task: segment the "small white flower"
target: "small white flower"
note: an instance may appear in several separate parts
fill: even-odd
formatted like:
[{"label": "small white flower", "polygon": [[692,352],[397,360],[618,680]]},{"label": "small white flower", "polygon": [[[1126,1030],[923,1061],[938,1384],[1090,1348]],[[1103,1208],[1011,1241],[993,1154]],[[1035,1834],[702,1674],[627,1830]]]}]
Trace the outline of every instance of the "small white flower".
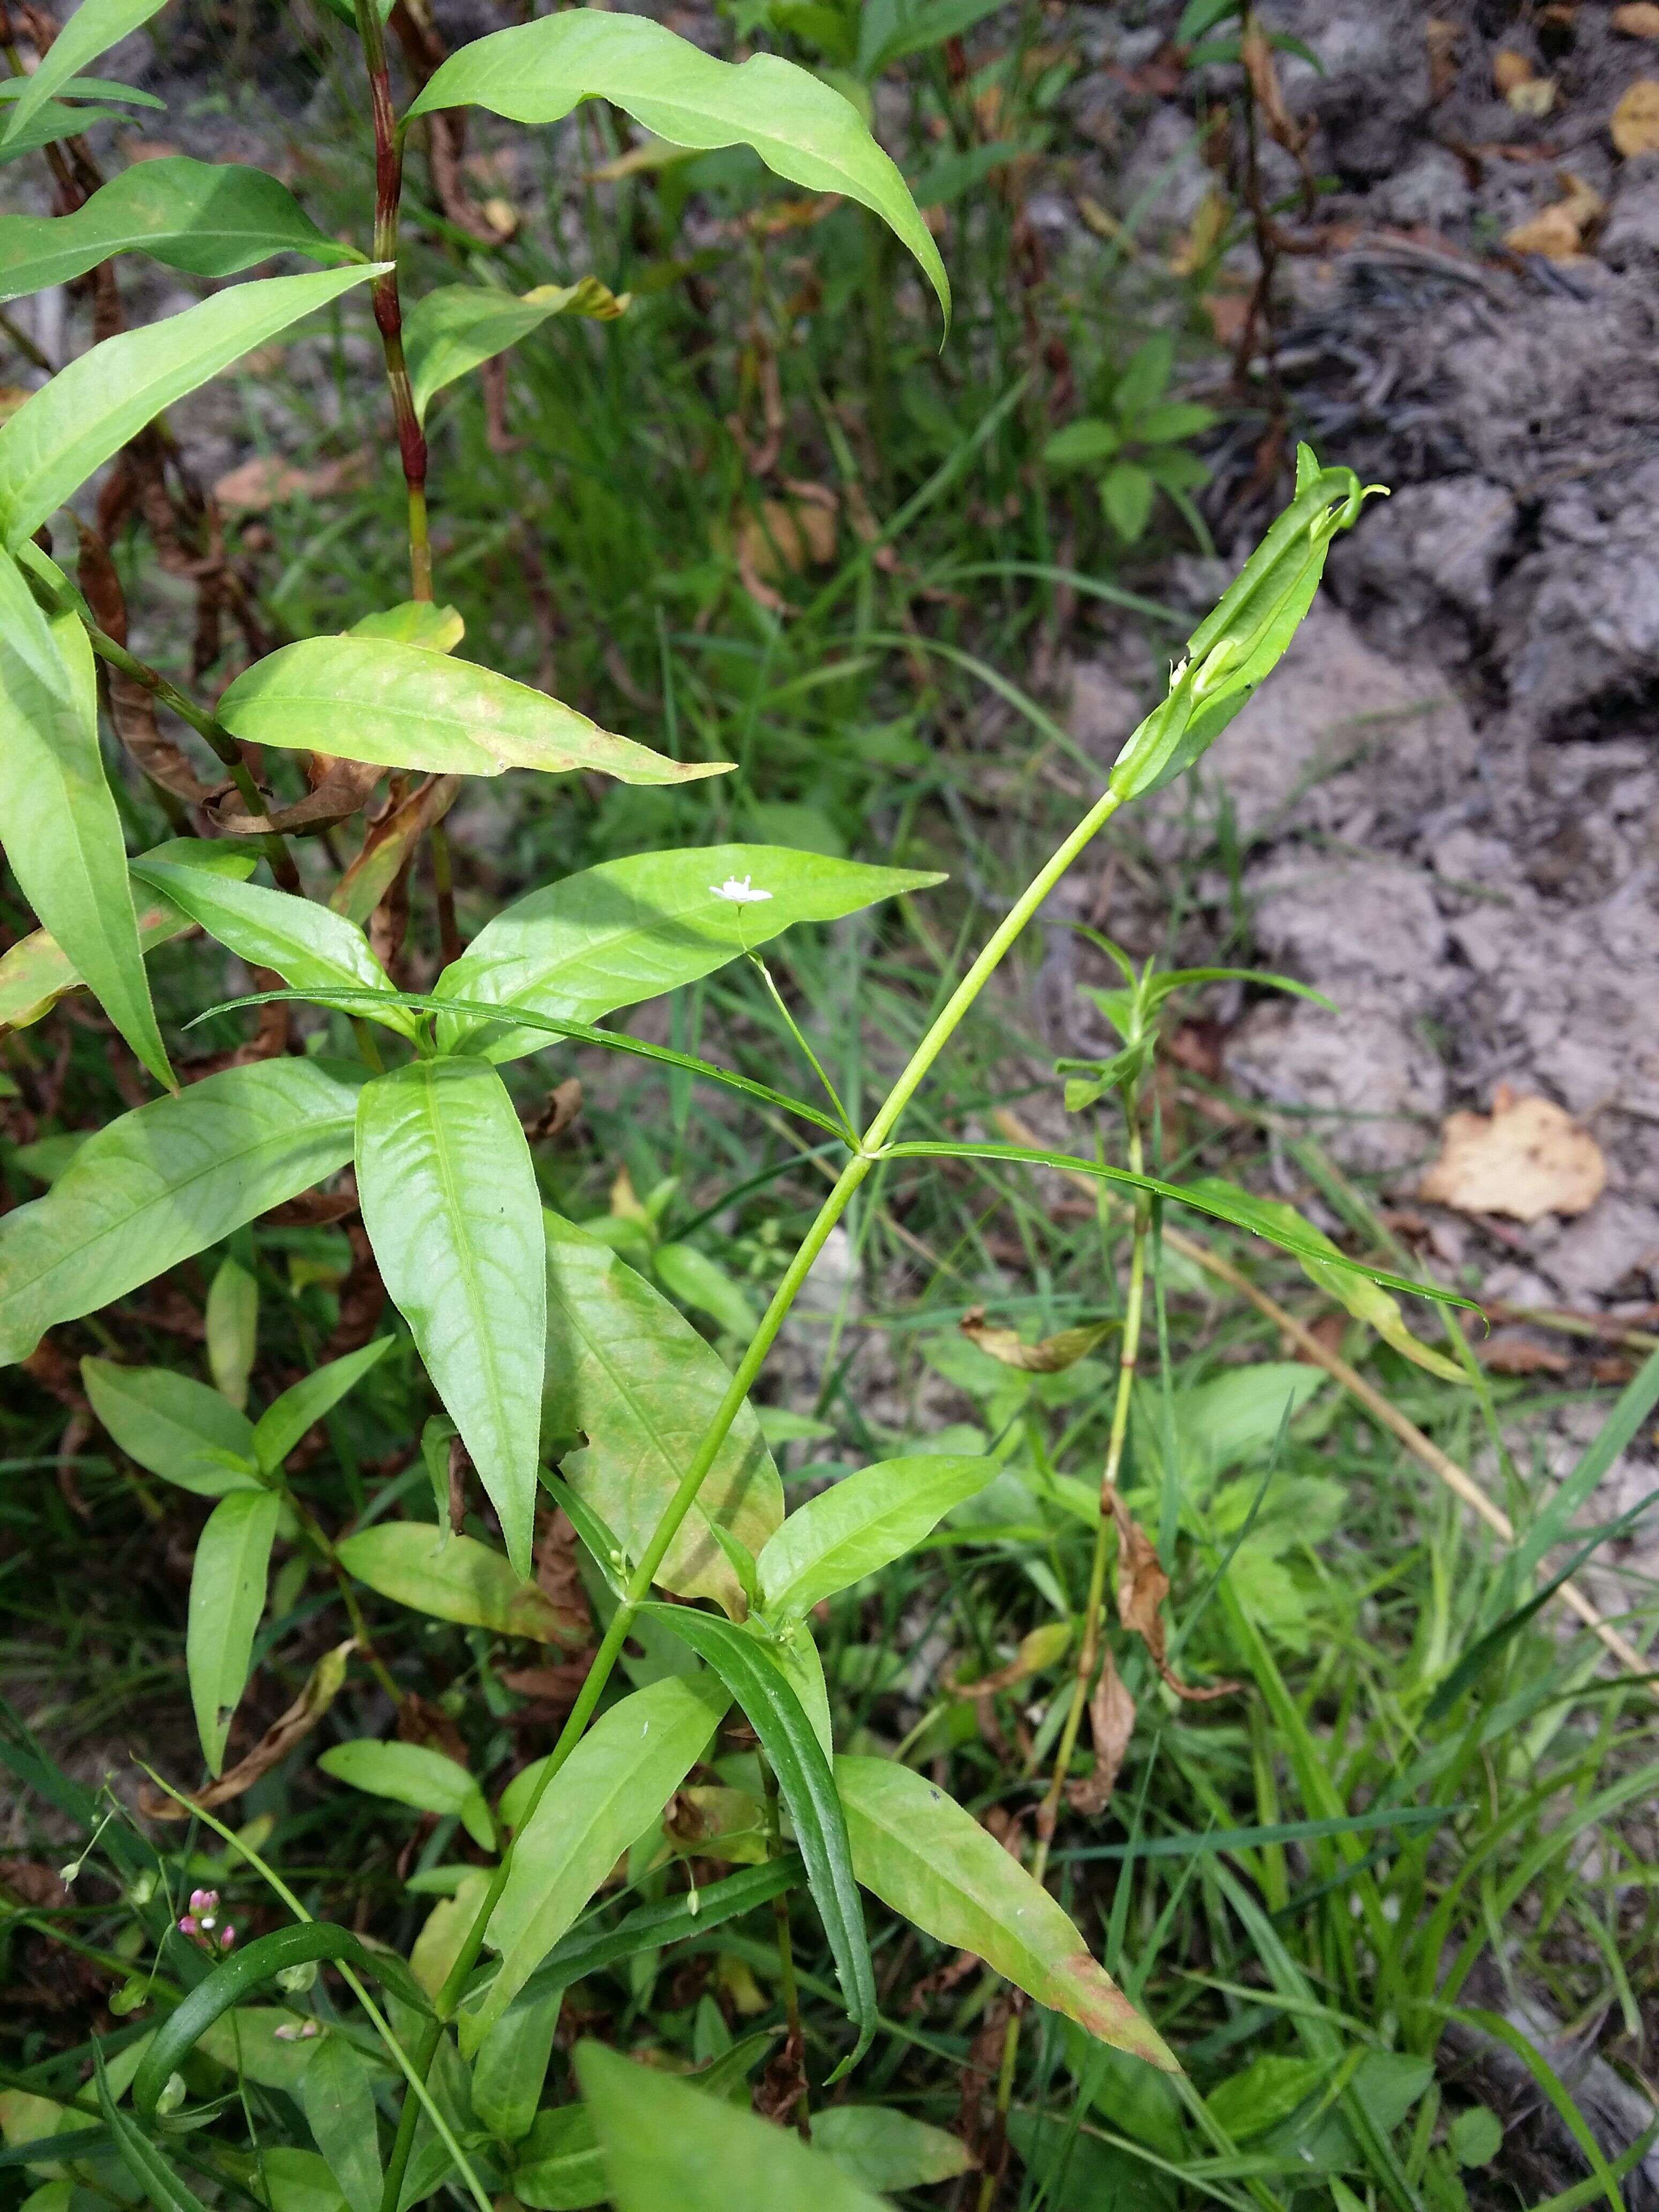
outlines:
[{"label": "small white flower", "polygon": [[722,885],[709,887],[712,895],[731,902],[741,905],[764,902],[771,899],[774,894],[768,890],[753,887],[750,877],[746,874],[742,879],[731,875]]}]

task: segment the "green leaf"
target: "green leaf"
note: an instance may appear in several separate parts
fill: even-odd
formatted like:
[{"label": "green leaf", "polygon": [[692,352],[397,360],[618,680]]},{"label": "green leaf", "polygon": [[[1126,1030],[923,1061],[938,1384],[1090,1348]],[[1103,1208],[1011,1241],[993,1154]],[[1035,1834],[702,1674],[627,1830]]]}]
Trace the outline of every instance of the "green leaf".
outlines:
[{"label": "green leaf", "polygon": [[954,2179],[971,2169],[975,2160],[960,2137],[897,2111],[873,2106],[839,2105],[812,2116],[812,2143],[854,2180],[875,2191],[899,2191],[933,2185]]},{"label": "green leaf", "polygon": [[1125,541],[1133,544],[1143,534],[1151,514],[1155,487],[1146,470],[1134,463],[1118,462],[1103,479],[1099,487],[1102,506],[1109,521]]},{"label": "green leaf", "polygon": [[1136,441],[1152,444],[1169,443],[1189,438],[1213,427],[1218,418],[1213,410],[1197,403],[1171,402],[1138,411],[1126,425],[1127,434]]},{"label": "green leaf", "polygon": [[455,607],[412,600],[401,602],[391,608],[364,616],[350,626],[349,635],[387,639],[441,653],[451,653],[465,635],[465,621]]},{"label": "green leaf", "polygon": [[483,2039],[473,2061],[471,2087],[473,2112],[499,2142],[516,2143],[532,2131],[545,2083],[563,1999],[561,1988],[549,1996],[528,2001],[524,1991]]},{"label": "green leaf", "polygon": [[1328,2060],[1263,2053],[1239,2072],[1219,2082],[1204,2100],[1215,2123],[1237,2141],[1244,2142],[1267,2131],[1286,2119],[1328,2082],[1333,2070]]},{"label": "green leaf", "polygon": [[569,286],[541,285],[520,296],[497,287],[459,284],[438,287],[422,295],[404,319],[404,339],[416,415],[422,422],[431,398],[440,391],[486,361],[511,348],[550,317],[566,313],[602,319],[616,319],[626,305],[597,279],[589,276]]},{"label": "green leaf", "polygon": [[1121,443],[1121,434],[1114,426],[1097,418],[1084,417],[1066,425],[1049,437],[1043,447],[1042,457],[1046,466],[1064,469],[1094,465],[1114,456]]},{"label": "green leaf", "polygon": [[1159,331],[1145,340],[1131,356],[1115,385],[1113,396],[1116,409],[1122,415],[1137,414],[1159,400],[1168,386],[1174,367],[1175,341],[1170,331]]},{"label": "green leaf", "polygon": [[[438,981],[439,995],[526,1009],[586,1023],[708,975],[797,923],[837,920],[886,898],[933,886],[945,879],[935,874],[879,868],[777,847],[737,845],[636,854],[610,861],[531,892],[498,913]],[[439,1042],[447,1049],[472,1049],[500,1061],[538,1048],[536,1033],[503,1030],[474,1032],[459,1015],[439,1024]],[[731,884],[767,893],[766,897],[737,902],[718,895],[717,887]]]},{"label": "green leaf", "polygon": [[943,262],[896,166],[873,139],[852,103],[809,72],[770,54],[756,54],[738,67],[719,60],[646,16],[574,9],[478,39],[443,63],[410,106],[410,118],[453,106],[477,106],[522,125],[552,125],[590,96],[607,98],[653,134],[675,145],[708,149],[747,143],[774,172],[810,191],[842,194],[872,210],[884,221],[921,265],[948,319],[951,296]]},{"label": "green leaf", "polygon": [[88,1139],[47,1194],[0,1218],[0,1364],[27,1358],[46,1328],[100,1308],[330,1175],[349,1160],[361,1068],[295,1056],[228,1069],[113,1121]]},{"label": "green leaf", "polygon": [[21,132],[28,120],[53,94],[64,91],[73,77],[100,55],[127,37],[157,13],[164,0],[84,0],[68,18],[14,103],[9,106],[0,125],[0,145],[9,144]]},{"label": "green leaf", "polygon": [[606,2201],[606,2182],[592,2119],[586,2106],[577,2105],[538,2113],[511,2177],[511,2193],[533,2212],[578,2212]]},{"label": "green leaf", "polygon": [[[88,100],[112,99],[154,111],[165,112],[167,102],[155,95],[120,82],[78,75],[58,88],[58,97],[66,100]],[[27,89],[30,80],[27,76],[0,81],[0,104],[10,104],[21,99]]]},{"label": "green leaf", "polygon": [[529,1578],[547,1328],[547,1280],[539,1194],[527,1140],[500,1076],[483,1060],[458,1058],[416,1062],[366,1084],[359,1100],[356,1158],[362,1218],[387,1291],[408,1322],[428,1375],[465,1443],[501,1524],[509,1559]]},{"label": "green leaf", "polygon": [[471,1537],[451,1534],[426,1522],[380,1522],[340,1540],[337,1554],[348,1572],[392,1601],[435,1618],[549,1644],[569,1644],[573,1639],[572,1627],[534,1583],[520,1581],[507,1559]]},{"label": "green leaf", "polygon": [[254,1471],[254,1430],[248,1419],[218,1391],[171,1370],[125,1367],[90,1355],[80,1363],[82,1383],[94,1413],[120,1448],[146,1469],[187,1491],[211,1498],[261,1488]]},{"label": "green leaf", "polygon": [[[428,773],[493,776],[516,766],[556,774],[594,769],[630,784],[677,784],[725,772],[730,763],[678,763],[601,728],[552,697],[477,665],[390,638],[349,635],[315,637],[282,647],[243,672],[221,696],[217,714],[226,728],[246,743],[319,750],[348,759]],[[0,429],[0,472],[3,467],[7,427]]]},{"label": "green leaf", "polygon": [[301,2091],[301,2103],[314,2141],[351,2212],[378,2212],[383,2184],[375,2102],[369,2070],[345,2036],[337,2033],[325,2037],[307,2069]]},{"label": "green leaf", "polygon": [[[0,957],[0,1028],[21,1028],[40,1020],[68,991],[85,986],[85,979],[48,931],[40,928],[21,939]],[[143,856],[244,878],[252,872],[259,857],[254,849],[225,842],[184,838],[168,841]],[[134,898],[140,947],[146,953],[187,932],[193,925],[169,898],[135,884]]]},{"label": "green leaf", "polygon": [[1139,1188],[1251,1231],[1299,1259],[1309,1259],[1352,1272],[1383,1286],[1436,1302],[1478,1310],[1475,1302],[1437,1285],[1416,1281],[1352,1259],[1332,1247],[1328,1254],[1314,1240],[1320,1234],[1302,1224],[1304,1234],[1295,1233],[1266,1212],[1250,1194],[1212,1178],[1192,1185],[1175,1185],[1081,1157],[1009,1146],[906,1142],[886,1146],[883,1157],[979,1158],[1052,1166]]},{"label": "green leaf", "polygon": [[[131,863],[133,878],[167,896],[179,910],[250,965],[272,969],[293,987],[314,994],[325,1006],[330,988],[390,993],[394,987],[358,927],[317,901],[164,862],[142,860]],[[349,1009],[411,1038],[416,1032],[416,1018],[401,1006],[356,1000]]]},{"label": "green leaf", "polygon": [[1176,666],[1167,698],[1132,732],[1114,764],[1110,788],[1121,802],[1146,795],[1169,783],[1198,759],[1275,667],[1313,601],[1333,536],[1354,522],[1370,491],[1349,469],[1321,470],[1308,448],[1299,448],[1296,496],[1271,527],[1212,612],[1190,635],[1184,659]]},{"label": "green leaf", "polygon": [[756,1634],[713,1615],[686,1607],[653,1605],[644,1609],[658,1617],[722,1677],[755,1729],[778,1783],[836,1966],[844,2004],[859,2035],[855,2047],[830,2078],[837,2080],[859,2062],[873,2036],[878,2015],[874,1979],[845,1818],[827,1753],[790,1682]]},{"label": "green leaf", "polygon": [[1449,2132],[1449,2148],[1459,2166],[1468,2168],[1485,2166],[1496,2159],[1505,2138],[1502,2122],[1489,2108],[1477,2104],[1459,2112],[1451,2124]]},{"label": "green leaf", "polygon": [[1176,32],[1176,39],[1182,45],[1189,44],[1212,29],[1218,22],[1243,14],[1246,0],[1188,0]]},{"label": "green leaf", "polygon": [[478,2009],[461,2014],[462,2051],[469,2057],[629,1848],[656,1821],[668,1799],[704,1751],[730,1700],[714,1677],[668,1678],[619,1700],[601,1716],[572,1751],[556,1778],[515,1839],[507,1881],[489,1921],[487,1942],[501,1954],[501,1966]]},{"label": "green leaf", "polygon": [[105,776],[99,744],[95,670],[84,629],[73,614],[44,615],[15,562],[0,553],[0,842],[25,897],[143,1065],[167,1088],[175,1086],[150,1000],[118,811]]},{"label": "green leaf", "polygon": [[1305,1275],[1321,1290],[1372,1329],[1404,1358],[1444,1381],[1466,1386],[1469,1379],[1457,1360],[1425,1345],[1412,1333],[1396,1299],[1377,1283],[1355,1269],[1334,1243],[1285,1201],[1256,1197],[1218,1178],[1202,1178],[1186,1188],[1232,1206],[1234,1220],[1295,1253]]},{"label": "green leaf", "polygon": [[120,2160],[157,2212],[206,2212],[201,2202],[180,2179],[166,2160],[128,2115],[119,2109],[111,2091],[100,2045],[94,2044],[94,2082],[100,2110]]},{"label": "green leaf", "polygon": [[190,1592],[186,1641],[187,1670],[198,1733],[210,1771],[216,1778],[221,1773],[230,1723],[246,1683],[254,1636],[265,1603],[269,1559],[282,1504],[276,1492],[260,1490],[233,1492],[216,1504],[198,1539]]},{"label": "green leaf", "polygon": [[897,4],[866,6],[860,30],[860,70],[864,76],[872,77],[899,59],[933,50],[968,30],[1006,3],[1006,0],[897,0]]},{"label": "green leaf", "polygon": [[458,1817],[469,1835],[483,1850],[494,1850],[496,1840],[494,1826],[477,1784],[465,1768],[447,1756],[426,1746],[358,1738],[333,1746],[322,1752],[317,1764],[328,1776],[359,1790],[422,1810]]},{"label": "green leaf", "polygon": [[679,1303],[707,1315],[725,1332],[747,1339],[756,1326],[756,1314],[744,1290],[726,1270],[696,1246],[673,1241],[656,1246],[651,1261],[660,1282]]},{"label": "green leaf", "polygon": [[276,1470],[313,1425],[325,1416],[389,1351],[394,1340],[389,1336],[374,1340],[356,1351],[312,1371],[277,1397],[261,1417],[253,1429],[252,1447],[261,1469],[267,1472]]},{"label": "green leaf", "polygon": [[[713,1349],[665,1297],[606,1246],[550,1212],[545,1217],[547,1309],[545,1428],[550,1437],[586,1436],[586,1447],[564,1456],[562,1471],[574,1492],[612,1529],[632,1559],[641,1557],[694,1450],[731,1385],[730,1374]],[[659,1586],[681,1596],[710,1596],[735,1615],[743,1609],[737,1577],[711,1534],[710,1522],[719,1521],[757,1554],[783,1519],[782,1486],[751,1407],[744,1406],[656,1577]]]},{"label": "green leaf", "polygon": [[934,1784],[893,1760],[842,1756],[835,1761],[836,1778],[846,1814],[857,1879],[892,1908],[941,1942],[970,1951],[1038,2002],[1074,2020],[1091,2035],[1170,2072],[1180,2069],[1166,2046],[1090,1954],[1080,1934],[1060,1907],[973,1817]]},{"label": "green leaf", "polygon": [[117,108],[72,106],[52,100],[40,107],[21,130],[0,145],[0,167],[8,164],[44,147],[85,132],[104,121],[131,121]]},{"label": "green leaf", "polygon": [[866,2191],[830,2159],[786,2130],[653,2069],[636,2064],[601,2045],[587,2040],[578,2046],[574,2062],[586,2108],[593,2118],[616,2212],[883,2212],[883,2200]]},{"label": "green leaf", "polygon": [[295,252],[330,264],[356,260],[356,250],[331,240],[312,222],[282,182],[256,168],[173,155],[134,164],[94,192],[77,210],[58,216],[9,216],[0,228],[0,303],[75,279],[103,260],[125,252],[141,251],[169,267],[203,276],[227,277],[277,252]]},{"label": "green leaf", "polygon": [[334,1923],[312,1921],[280,1929],[236,1950],[211,1970],[157,2026],[132,2081],[134,2109],[147,2121],[154,2120],[159,2099],[169,2078],[203,2038],[256,1990],[288,1968],[325,1960],[348,1964],[384,1983],[402,2002],[429,2013],[425,1997],[400,1958],[385,1950],[370,1951],[353,1933]]},{"label": "green leaf", "polygon": [[233,286],[176,316],[106,339],[58,372],[0,427],[0,525],[7,549],[15,552],[101,465],[161,411],[299,319],[383,270],[379,264],[259,281]]},{"label": "green leaf", "polygon": [[797,1508],[769,1541],[759,1557],[760,1582],[768,1611],[804,1617],[820,1601],[907,1554],[951,1508],[978,1494],[998,1473],[998,1462],[989,1457],[921,1456],[888,1461],[848,1476]]},{"label": "green leaf", "polygon": [[216,1270],[205,1304],[204,1319],[207,1354],[215,1389],[239,1411],[245,1410],[252,1367],[257,1353],[258,1291],[257,1279],[228,1255]]}]

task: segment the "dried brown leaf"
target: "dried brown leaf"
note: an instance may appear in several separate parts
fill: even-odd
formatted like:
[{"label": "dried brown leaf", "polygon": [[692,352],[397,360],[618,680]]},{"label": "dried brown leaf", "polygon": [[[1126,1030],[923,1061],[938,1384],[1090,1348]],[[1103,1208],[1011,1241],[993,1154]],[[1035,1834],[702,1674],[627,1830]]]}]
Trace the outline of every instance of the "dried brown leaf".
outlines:
[{"label": "dried brown leaf", "polygon": [[1106,1498],[1118,1535],[1116,1590],[1119,1617],[1123,1626],[1143,1639],[1164,1682],[1180,1698],[1189,1702],[1206,1702],[1236,1692],[1243,1686],[1231,1680],[1200,1689],[1186,1684],[1174,1674],[1166,1657],[1167,1637],[1161,1608],[1171,1586],[1153,1545],[1133,1517],[1115,1486],[1107,1485]]},{"label": "dried brown leaf", "polygon": [[1659,40],[1659,4],[1655,4],[1655,0],[1629,0],[1629,3],[1614,7],[1609,20],[1613,29],[1627,36],[1647,40]]},{"label": "dried brown leaf", "polygon": [[1118,1324],[1112,1321],[1077,1326],[1033,1344],[1024,1343],[1014,1330],[988,1325],[983,1307],[975,1307],[959,1322],[960,1331],[981,1351],[1004,1364],[1027,1372],[1050,1374],[1064,1371],[1091,1352]]},{"label": "dried brown leaf", "polygon": [[1088,1710],[1096,1762],[1092,1773],[1067,1785],[1066,1796],[1073,1808],[1086,1816],[1097,1817],[1109,1803],[1133,1734],[1137,1707],[1117,1672],[1109,1647],[1104,1647],[1100,1673],[1090,1699]]},{"label": "dried brown leaf", "polygon": [[214,498],[227,514],[255,513],[301,499],[319,501],[359,487],[368,479],[368,457],[359,452],[307,468],[298,466],[275,455],[256,456],[219,477],[213,486]]},{"label": "dried brown leaf", "polygon": [[1419,1183],[1419,1197],[1466,1212],[1499,1214],[1528,1224],[1548,1213],[1575,1215],[1589,1210],[1606,1186],[1606,1162],[1595,1140],[1553,1102],[1537,1096],[1517,1097],[1504,1085],[1494,1097],[1492,1115],[1455,1112],[1443,1124],[1441,1153]]},{"label": "dried brown leaf", "polygon": [[1610,120],[1610,134],[1618,153],[1627,158],[1659,150],[1659,79],[1641,77],[1630,86],[1619,101]]},{"label": "dried brown leaf", "polygon": [[[358,1647],[354,1638],[336,1646],[318,1662],[300,1693],[243,1759],[191,1802],[198,1808],[210,1810],[246,1791],[312,1732],[331,1705],[344,1681],[349,1659]],[[146,1786],[139,1793],[139,1809],[147,1818],[179,1821],[188,1817],[191,1808]]]}]

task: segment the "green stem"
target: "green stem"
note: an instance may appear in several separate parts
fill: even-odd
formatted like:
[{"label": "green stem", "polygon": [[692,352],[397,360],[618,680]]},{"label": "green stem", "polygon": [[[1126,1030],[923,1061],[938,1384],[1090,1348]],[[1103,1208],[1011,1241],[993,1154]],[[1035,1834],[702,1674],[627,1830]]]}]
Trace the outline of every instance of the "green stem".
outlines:
[{"label": "green stem", "polygon": [[356,0],[356,16],[368,79],[375,150],[375,206],[373,233],[373,258],[391,265],[371,286],[374,312],[381,338],[406,488],[412,593],[416,600],[430,601],[434,594],[425,487],[428,452],[415,404],[403,345],[401,302],[396,267],[404,143],[393,112],[383,26],[375,0]]},{"label": "green stem", "polygon": [[[216,718],[194,704],[179,689],[82,614],[94,653],[166,706],[202,737],[225,767],[252,817],[269,820],[265,804],[246,766],[236,741]],[[287,842],[281,834],[270,829],[260,835],[259,842],[276,879],[282,888],[298,896],[302,892],[300,876]]]},{"label": "green stem", "polygon": [[[589,1668],[580,1691],[522,1814],[515,1834],[522,1836],[542,1798],[579,1741],[602,1696],[634,1620],[744,1403],[811,1269],[854,1195],[881,1157],[881,1149],[916,1091],[998,966],[1073,861],[1121,803],[1109,789],[1098,799],[1016,901],[923,1036],[865,1133],[861,1145],[841,1171],[780,1283],[721,1401],[634,1571]],[[429,2024],[416,2054],[415,2065],[423,2081],[438,2049],[443,2023],[453,2018],[483,1943],[486,1929],[509,1878],[514,1845],[508,1844],[435,2002],[436,2019]],[[396,2212],[413,2142],[416,2115],[405,2099],[386,2178],[380,2212]]]},{"label": "green stem", "polygon": [[[794,1963],[787,1897],[781,1893],[772,1900],[781,1988],[784,2003],[789,2049],[799,2067],[799,2092],[797,2111],[797,2128],[804,2141],[811,2139],[810,2099],[805,2068],[798,1985]],[[762,1753],[761,1763],[770,1856],[776,1858],[783,1853],[779,1785],[770,1764]]]}]

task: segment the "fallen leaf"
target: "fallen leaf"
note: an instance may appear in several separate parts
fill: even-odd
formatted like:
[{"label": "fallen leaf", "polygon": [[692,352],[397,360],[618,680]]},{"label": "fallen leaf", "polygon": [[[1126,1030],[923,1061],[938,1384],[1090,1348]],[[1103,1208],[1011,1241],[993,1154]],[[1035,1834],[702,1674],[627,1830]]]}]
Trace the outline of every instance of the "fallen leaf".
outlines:
[{"label": "fallen leaf", "polygon": [[1096,1764],[1091,1775],[1067,1785],[1067,1798],[1074,1811],[1096,1818],[1109,1806],[1133,1734],[1137,1707],[1117,1672],[1110,1649],[1103,1649],[1101,1671],[1091,1697],[1088,1709]]},{"label": "fallen leaf", "polygon": [[1514,89],[1534,79],[1535,72],[1532,63],[1527,57],[1513,49],[1500,47],[1493,56],[1492,73],[1494,88],[1506,99]]},{"label": "fallen leaf", "polygon": [[1458,26],[1446,18],[1431,16],[1425,24],[1425,41],[1428,52],[1431,103],[1438,104],[1454,90],[1457,76],[1456,52],[1459,41]]},{"label": "fallen leaf", "polygon": [[1454,1113],[1443,1124],[1441,1153],[1419,1182],[1418,1196],[1464,1212],[1498,1214],[1528,1224],[1548,1213],[1575,1215],[1586,1212],[1601,1194],[1607,1179],[1606,1162],[1595,1140],[1553,1102],[1538,1096],[1517,1097],[1505,1086],[1499,1086],[1490,1117],[1472,1112]]},{"label": "fallen leaf", "polygon": [[1531,78],[1513,87],[1505,95],[1506,102],[1516,114],[1534,119],[1540,118],[1551,112],[1555,103],[1556,88],[1553,81],[1544,78]]},{"label": "fallen leaf", "polygon": [[254,513],[301,498],[320,500],[357,487],[368,478],[367,456],[356,453],[310,468],[297,467],[276,456],[256,456],[220,477],[214,485],[214,497],[226,514]]},{"label": "fallen leaf", "polygon": [[1024,1341],[1014,1330],[988,1326],[983,1307],[974,1307],[959,1322],[960,1332],[986,1354],[1010,1367],[1029,1372],[1048,1374],[1061,1372],[1085,1356],[1118,1324],[1111,1321],[1075,1327],[1030,1345]]},{"label": "fallen leaf", "polygon": [[246,1755],[216,1783],[184,1804],[146,1786],[139,1791],[139,1809],[146,1818],[179,1821],[189,1817],[193,1808],[210,1810],[242,1794],[279,1762],[313,1730],[328,1710],[343,1684],[349,1659],[358,1647],[354,1638],[334,1647],[318,1662],[299,1694]]},{"label": "fallen leaf", "polygon": [[1655,0],[1629,0],[1629,3],[1615,7],[1609,20],[1613,29],[1627,36],[1649,40],[1659,40],[1659,4],[1655,4]]},{"label": "fallen leaf", "polygon": [[1617,152],[1627,158],[1659,149],[1659,79],[1640,78],[1630,86],[1620,100],[1610,120],[1610,134]]},{"label": "fallen leaf", "polygon": [[520,219],[518,211],[509,201],[500,196],[493,196],[484,201],[482,210],[483,216],[493,231],[503,240],[509,240],[515,235],[520,227]]},{"label": "fallen leaf", "polygon": [[1561,182],[1567,187],[1565,198],[1504,234],[1504,244],[1517,253],[1536,253],[1552,260],[1568,261],[1583,258],[1585,232],[1600,218],[1606,207],[1601,197],[1569,173],[1562,173]]},{"label": "fallen leaf", "polygon": [[1170,253],[1170,270],[1177,276],[1188,276],[1208,263],[1219,249],[1227,228],[1230,212],[1226,200],[1212,188],[1206,192],[1193,216],[1189,228],[1177,240]]},{"label": "fallen leaf", "polygon": [[747,568],[765,580],[773,580],[787,571],[799,574],[807,565],[824,565],[833,559],[836,544],[836,511],[833,504],[770,499],[763,501],[760,515],[745,518],[741,534],[741,554]]},{"label": "fallen leaf", "polygon": [[1500,1335],[1479,1348],[1478,1357],[1488,1372],[1508,1376],[1524,1376],[1540,1373],[1559,1374],[1566,1372],[1571,1364],[1568,1356],[1522,1337]]}]

